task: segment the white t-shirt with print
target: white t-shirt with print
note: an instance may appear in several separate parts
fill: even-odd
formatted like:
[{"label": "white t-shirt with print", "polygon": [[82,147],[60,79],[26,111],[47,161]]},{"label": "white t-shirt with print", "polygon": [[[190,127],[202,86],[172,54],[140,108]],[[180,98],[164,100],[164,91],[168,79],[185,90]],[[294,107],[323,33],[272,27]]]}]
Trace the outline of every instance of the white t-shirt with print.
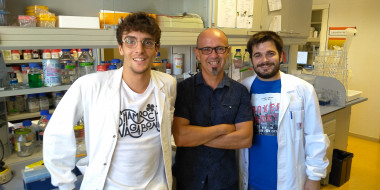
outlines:
[{"label": "white t-shirt with print", "polygon": [[140,94],[133,92],[123,81],[121,91],[121,110],[119,128],[119,136],[104,189],[113,189],[144,190],[142,189],[159,190],[168,189],[166,182],[160,136],[160,125],[158,119],[157,102],[156,104],[153,88],[152,79],[144,93]]}]

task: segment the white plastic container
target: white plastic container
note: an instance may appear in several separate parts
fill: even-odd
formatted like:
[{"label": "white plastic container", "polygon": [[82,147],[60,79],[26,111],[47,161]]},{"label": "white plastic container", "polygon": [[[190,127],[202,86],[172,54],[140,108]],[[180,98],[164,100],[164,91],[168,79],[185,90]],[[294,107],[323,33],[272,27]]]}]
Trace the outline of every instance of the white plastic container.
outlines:
[{"label": "white plastic container", "polygon": [[182,54],[176,53],[174,54],[173,55],[173,65],[172,63],[173,71],[173,75],[182,75],[183,73],[183,63],[184,55]]}]

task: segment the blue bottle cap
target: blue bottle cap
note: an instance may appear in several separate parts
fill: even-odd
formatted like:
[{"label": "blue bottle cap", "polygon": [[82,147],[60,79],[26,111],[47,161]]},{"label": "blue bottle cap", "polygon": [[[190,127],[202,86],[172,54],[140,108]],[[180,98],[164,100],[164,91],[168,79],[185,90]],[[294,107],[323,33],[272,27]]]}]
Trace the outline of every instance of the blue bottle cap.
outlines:
[{"label": "blue bottle cap", "polygon": [[15,96],[11,96],[10,99],[10,101],[15,101],[16,99],[16,97]]},{"label": "blue bottle cap", "polygon": [[37,95],[42,96],[46,96],[46,93],[40,93]]},{"label": "blue bottle cap", "polygon": [[62,52],[66,51],[70,52],[72,50],[70,49],[62,49]]},{"label": "blue bottle cap", "polygon": [[27,96],[28,98],[31,97],[36,97],[36,94],[28,94]]},{"label": "blue bottle cap", "polygon": [[109,65],[108,70],[116,70],[117,69],[116,65]]},{"label": "blue bottle cap", "polygon": [[81,49],[83,53],[83,51],[89,51],[89,49]]},{"label": "blue bottle cap", "polygon": [[39,63],[36,63],[32,62],[34,63],[29,63],[29,67],[32,68],[34,68],[39,67]]},{"label": "blue bottle cap", "polygon": [[56,93],[56,96],[61,96],[63,94],[61,93]]},{"label": "blue bottle cap", "polygon": [[120,59],[112,59],[111,63],[120,63]]},{"label": "blue bottle cap", "polygon": [[23,123],[23,126],[31,126],[32,122],[31,124],[31,120],[25,120],[21,123]]},{"label": "blue bottle cap", "polygon": [[49,110],[41,110],[40,113],[41,117],[43,115],[48,115],[49,114]]},{"label": "blue bottle cap", "polygon": [[48,114],[47,116],[47,120],[50,120],[52,116],[52,114]]}]

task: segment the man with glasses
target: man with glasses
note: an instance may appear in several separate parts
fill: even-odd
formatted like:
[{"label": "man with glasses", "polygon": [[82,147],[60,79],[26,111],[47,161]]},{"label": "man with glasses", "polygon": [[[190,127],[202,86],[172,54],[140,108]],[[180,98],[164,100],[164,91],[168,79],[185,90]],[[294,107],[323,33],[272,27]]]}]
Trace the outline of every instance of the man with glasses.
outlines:
[{"label": "man with glasses", "polygon": [[117,70],[91,74],[79,78],[70,88],[62,99],[55,111],[44,134],[44,162],[51,175],[53,185],[58,186],[62,189],[73,189],[76,176],[71,172],[75,166],[76,147],[73,126],[79,119],[84,118],[85,134],[87,157],[80,160],[77,164],[84,176],[81,186],[84,189],[152,189],[163,190],[172,188],[172,175],[171,132],[176,94],[176,80],[168,74],[151,70],[153,60],[159,49],[160,43],[161,31],[154,18],[140,12],[129,15],[119,25],[116,33],[119,53],[123,56],[123,67]]},{"label": "man with glasses", "polygon": [[229,78],[224,72],[224,68],[230,52],[227,36],[220,30],[213,28],[209,28],[199,34],[195,51],[198,60],[201,64],[201,71],[194,76],[179,83],[173,123],[173,134],[177,148],[173,170],[173,174],[176,178],[177,185],[177,189],[184,190],[206,190],[210,189],[225,190],[234,190],[238,189],[238,170],[235,149],[251,147],[253,129],[252,116],[249,93],[245,87],[237,82]]}]

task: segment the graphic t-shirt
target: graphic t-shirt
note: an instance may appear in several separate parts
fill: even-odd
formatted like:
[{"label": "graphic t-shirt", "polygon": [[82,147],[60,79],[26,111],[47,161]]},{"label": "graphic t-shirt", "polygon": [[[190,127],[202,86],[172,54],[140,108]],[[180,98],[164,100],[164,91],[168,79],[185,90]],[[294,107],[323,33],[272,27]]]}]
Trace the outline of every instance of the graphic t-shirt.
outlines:
[{"label": "graphic t-shirt", "polygon": [[160,132],[160,126],[158,118],[158,109],[154,94],[152,80],[144,93],[140,94],[133,92],[123,81],[121,91],[121,105],[118,140],[112,160],[108,176],[107,177],[105,189],[127,189],[140,190],[147,189],[158,190],[167,189],[163,160],[163,155],[161,147]]},{"label": "graphic t-shirt", "polygon": [[278,144],[277,140],[278,120],[280,103],[281,81],[280,79],[275,81],[262,81],[256,78],[253,83],[250,90],[251,97],[252,109],[254,116],[254,136],[251,148],[249,150],[249,185],[250,189],[269,190],[277,189],[277,156]]}]

